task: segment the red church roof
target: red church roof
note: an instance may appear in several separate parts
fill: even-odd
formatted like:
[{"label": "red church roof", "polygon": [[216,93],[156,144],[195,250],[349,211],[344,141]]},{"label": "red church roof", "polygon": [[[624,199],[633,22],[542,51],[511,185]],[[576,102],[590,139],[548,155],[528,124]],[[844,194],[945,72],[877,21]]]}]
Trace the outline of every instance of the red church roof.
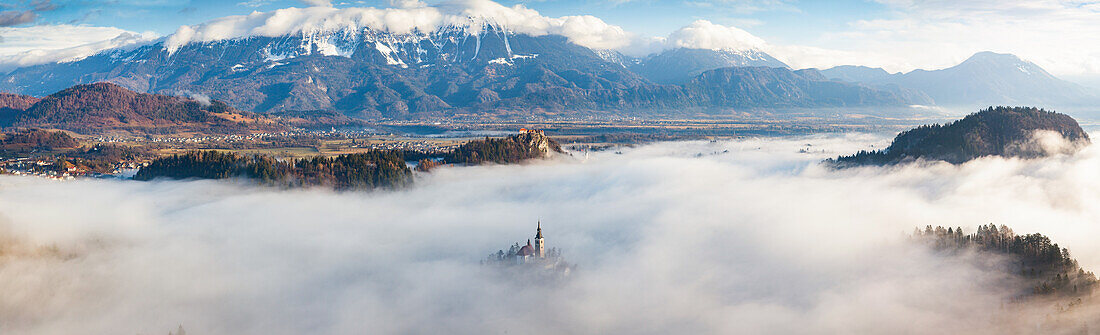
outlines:
[{"label": "red church roof", "polygon": [[532,245],[526,245],[519,249],[518,255],[523,256],[530,256],[534,255],[535,251]]}]

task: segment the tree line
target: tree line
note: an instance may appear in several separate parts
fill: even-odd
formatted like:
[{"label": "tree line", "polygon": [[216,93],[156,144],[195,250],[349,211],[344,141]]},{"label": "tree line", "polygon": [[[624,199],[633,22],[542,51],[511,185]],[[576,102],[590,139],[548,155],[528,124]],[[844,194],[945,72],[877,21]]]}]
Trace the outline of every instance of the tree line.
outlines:
[{"label": "tree line", "polygon": [[977,232],[965,235],[961,227],[952,228],[926,226],[923,230],[915,229],[912,237],[939,251],[975,250],[1011,256],[1013,272],[1031,284],[1030,294],[1047,295],[1055,294],[1075,296],[1090,294],[1098,282],[1095,275],[1082,269],[1076,260],[1071,257],[1069,250],[1054,243],[1047,237],[1037,233],[1018,235],[1011,229],[1004,225],[998,226],[991,224],[978,226]]},{"label": "tree line", "polygon": [[186,179],[190,178],[209,179],[248,178],[266,185],[293,187],[306,186],[326,186],[338,189],[369,189],[381,187],[395,188],[407,186],[412,183],[412,173],[399,151],[383,150],[373,150],[367,152],[341,155],[333,157],[316,156],[309,158],[280,160],[266,155],[243,155],[234,153],[215,151],[195,151],[158,158],[139,170],[133,179],[140,180],[151,180],[157,178]]}]

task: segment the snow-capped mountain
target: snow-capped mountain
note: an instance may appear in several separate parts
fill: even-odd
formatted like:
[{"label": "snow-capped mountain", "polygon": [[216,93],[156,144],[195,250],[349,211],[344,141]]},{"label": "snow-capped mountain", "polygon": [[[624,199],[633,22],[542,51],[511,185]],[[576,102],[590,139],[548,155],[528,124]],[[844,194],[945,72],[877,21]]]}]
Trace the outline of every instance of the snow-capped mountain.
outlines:
[{"label": "snow-capped mountain", "polygon": [[[559,115],[563,113],[680,112],[687,109],[722,109],[771,106],[802,107],[869,105],[905,105],[912,102],[890,94],[866,94],[867,88],[852,84],[830,84],[823,76],[794,75],[786,66],[763,53],[676,49],[638,60],[614,52],[593,50],[554,34],[535,35],[518,33],[491,21],[473,21],[476,26],[460,24],[445,25],[431,31],[412,30],[401,34],[354,26],[325,30],[303,30],[279,36],[254,36],[176,43],[169,38],[138,47],[106,51],[77,61],[38,65],[16,69],[0,80],[0,91],[43,96],[77,84],[108,81],[136,91],[166,94],[204,94],[240,109],[263,113],[286,111],[335,110],[361,118],[406,118],[445,115],[520,116],[536,113]],[[723,85],[722,80],[773,82],[791,89],[782,95],[766,89],[755,93],[760,97],[709,88],[702,85]],[[773,66],[789,74],[775,74],[766,67],[749,67],[689,85],[688,79],[718,68],[749,65]],[[705,95],[719,91],[724,97],[712,100]],[[660,85],[677,81],[681,85]],[[814,88],[828,84],[828,90]]]},{"label": "snow-capped mountain", "polygon": [[704,72],[711,70],[730,67],[753,67],[757,66],[781,68],[788,68],[787,65],[764,52],[756,49],[740,50],[720,50],[676,48],[651,55],[637,61],[630,65],[632,70],[648,79],[660,84],[679,84],[684,83]]}]

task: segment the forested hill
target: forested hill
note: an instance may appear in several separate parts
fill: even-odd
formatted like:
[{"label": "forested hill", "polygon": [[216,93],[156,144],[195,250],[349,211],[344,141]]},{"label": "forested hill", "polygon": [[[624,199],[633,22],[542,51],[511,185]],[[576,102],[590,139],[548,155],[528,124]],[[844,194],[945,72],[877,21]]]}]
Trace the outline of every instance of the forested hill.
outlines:
[{"label": "forested hill", "polygon": [[994,155],[998,156],[1032,158],[1052,154],[1051,148],[1041,146],[1033,140],[1037,131],[1049,131],[1062,136],[1071,145],[1067,148],[1057,148],[1072,151],[1091,142],[1088,135],[1073,118],[1067,115],[1032,107],[991,107],[949,124],[921,126],[898,134],[888,148],[878,151],[861,151],[857,154],[830,159],[825,162],[837,167],[864,165],[885,165],[920,159],[929,160],[940,160],[956,164],[962,163],[979,157]]},{"label": "forested hill", "polygon": [[545,135],[542,131],[534,130],[525,130],[518,134],[499,139],[487,138],[480,140],[471,141],[455,149],[444,156],[444,162],[452,164],[471,164],[494,163],[501,164],[516,163],[530,159],[547,157],[556,152],[559,153],[563,152],[559,144]]},{"label": "forested hill", "polygon": [[1039,296],[1051,296],[1070,297],[1089,296],[1098,284],[1096,276],[1080,267],[1077,261],[1071,257],[1068,249],[1062,248],[1047,237],[1037,233],[1017,236],[1007,225],[996,226],[991,224],[979,226],[974,234],[964,234],[961,228],[950,228],[926,226],[924,230],[917,229],[912,237],[934,249],[943,252],[957,253],[961,251],[975,251],[981,254],[994,254],[1007,256],[1006,268],[1002,269],[1007,276],[1016,278],[1020,286],[1015,288],[1018,297]]},{"label": "forested hill", "polygon": [[8,154],[32,152],[37,151],[48,151],[56,149],[70,149],[79,147],[80,145],[78,141],[66,133],[59,131],[54,132],[35,129],[29,129],[21,132],[0,133],[0,156],[4,156]]},{"label": "forested hill", "polygon": [[222,133],[238,133],[253,130],[280,130],[284,128],[266,118],[257,117],[251,113],[239,111],[217,100],[203,101],[190,98],[135,92],[110,83],[97,83],[71,87],[40,99],[23,96],[10,95],[0,96],[1,108],[5,108],[4,117],[0,117],[1,126],[32,127],[62,129],[85,133],[95,133],[114,130],[142,133],[170,133],[192,131]]},{"label": "forested hill", "polygon": [[140,180],[150,180],[158,178],[181,179],[214,179],[247,178],[266,185],[293,187],[323,186],[338,189],[354,189],[393,188],[406,186],[412,184],[412,172],[406,165],[403,154],[396,151],[373,150],[365,153],[347,154],[334,157],[319,157],[285,160],[277,160],[271,157],[259,155],[251,156],[213,151],[198,151],[158,158],[138,171],[133,179]]}]

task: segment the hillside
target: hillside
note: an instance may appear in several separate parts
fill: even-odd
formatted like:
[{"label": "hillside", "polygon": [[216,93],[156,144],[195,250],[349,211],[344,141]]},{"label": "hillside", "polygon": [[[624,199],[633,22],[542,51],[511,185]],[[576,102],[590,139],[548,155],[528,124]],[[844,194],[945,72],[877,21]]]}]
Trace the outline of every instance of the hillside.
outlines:
[{"label": "hillside", "polygon": [[15,120],[21,112],[25,110],[35,103],[39,101],[40,99],[31,96],[6,93],[0,93],[0,127],[6,124],[9,124]]},{"label": "hillside", "polygon": [[[1030,107],[991,107],[949,124],[924,125],[898,134],[889,147],[883,150],[871,152],[863,151],[851,156],[843,156],[825,162],[840,167],[862,165],[883,165],[915,160],[940,160],[956,164],[962,163],[983,156],[997,156],[1030,158],[1043,156],[1063,150],[1074,150],[1090,142],[1088,135],[1073,118],[1067,115]],[[1050,131],[1066,140],[1071,148],[1049,148],[1034,140],[1037,131]]]},{"label": "hillside", "polygon": [[38,151],[49,151],[57,149],[70,149],[79,147],[79,142],[69,135],[61,131],[54,132],[35,129],[30,129],[22,132],[0,133],[0,155],[19,153],[24,153]]},{"label": "hillside", "polygon": [[221,133],[237,133],[258,130],[275,130],[284,128],[272,122],[234,109],[219,101],[204,102],[188,98],[135,92],[110,83],[97,83],[75,86],[47,96],[30,105],[22,104],[17,107],[26,107],[21,110],[13,108],[8,121],[4,126],[62,129],[85,133],[95,133],[107,131],[123,131],[141,133],[170,133],[194,131]]}]

